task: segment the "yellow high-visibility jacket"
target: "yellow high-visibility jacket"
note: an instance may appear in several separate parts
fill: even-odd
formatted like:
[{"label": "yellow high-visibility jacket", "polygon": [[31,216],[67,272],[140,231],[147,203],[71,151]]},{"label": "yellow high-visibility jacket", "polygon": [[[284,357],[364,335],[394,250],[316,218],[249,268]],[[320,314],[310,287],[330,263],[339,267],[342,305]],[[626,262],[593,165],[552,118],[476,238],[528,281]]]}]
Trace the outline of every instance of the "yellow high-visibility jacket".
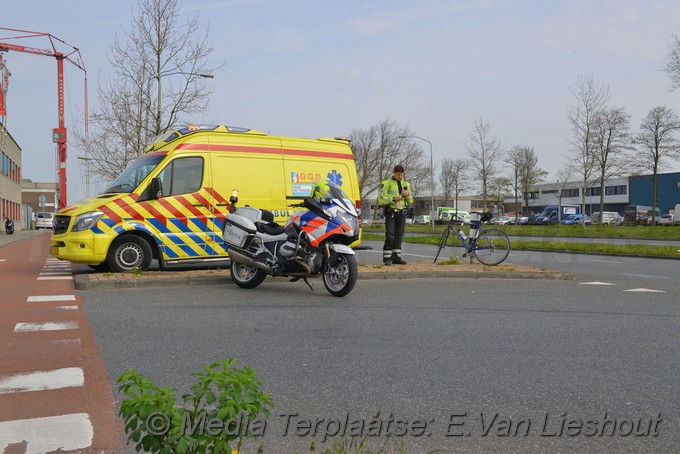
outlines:
[{"label": "yellow high-visibility jacket", "polygon": [[400,196],[396,179],[393,176],[381,182],[378,198],[378,204],[398,210],[403,210],[409,205],[413,203],[413,198],[411,192],[411,184],[404,180],[401,180],[401,187],[409,192],[409,195],[403,200],[395,201],[395,197]]}]

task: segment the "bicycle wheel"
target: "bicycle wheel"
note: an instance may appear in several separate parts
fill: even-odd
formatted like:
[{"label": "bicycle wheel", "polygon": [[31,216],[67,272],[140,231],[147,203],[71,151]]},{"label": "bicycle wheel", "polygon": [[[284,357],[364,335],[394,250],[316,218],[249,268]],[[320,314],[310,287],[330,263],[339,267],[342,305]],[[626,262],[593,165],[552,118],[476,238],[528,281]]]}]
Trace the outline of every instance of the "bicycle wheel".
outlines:
[{"label": "bicycle wheel", "polygon": [[434,261],[436,264],[436,261],[441,252],[446,246],[450,232],[450,229],[447,228],[442,235],[438,244],[438,251],[435,257]]},{"label": "bicycle wheel", "polygon": [[477,244],[474,250],[474,254],[478,261],[483,264],[492,266],[497,265],[504,261],[508,256],[510,249],[510,241],[506,234],[497,229],[490,229],[486,230],[481,230],[478,235]]}]

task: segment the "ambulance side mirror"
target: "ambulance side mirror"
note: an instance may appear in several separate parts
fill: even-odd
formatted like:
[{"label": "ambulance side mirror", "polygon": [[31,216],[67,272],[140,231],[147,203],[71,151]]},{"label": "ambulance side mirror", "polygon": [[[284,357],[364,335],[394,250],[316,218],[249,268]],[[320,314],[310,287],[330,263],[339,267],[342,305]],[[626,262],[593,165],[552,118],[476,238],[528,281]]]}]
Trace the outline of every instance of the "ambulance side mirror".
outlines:
[{"label": "ambulance side mirror", "polygon": [[162,183],[160,178],[156,177],[151,180],[149,187],[149,195],[151,199],[158,199],[163,197]]}]

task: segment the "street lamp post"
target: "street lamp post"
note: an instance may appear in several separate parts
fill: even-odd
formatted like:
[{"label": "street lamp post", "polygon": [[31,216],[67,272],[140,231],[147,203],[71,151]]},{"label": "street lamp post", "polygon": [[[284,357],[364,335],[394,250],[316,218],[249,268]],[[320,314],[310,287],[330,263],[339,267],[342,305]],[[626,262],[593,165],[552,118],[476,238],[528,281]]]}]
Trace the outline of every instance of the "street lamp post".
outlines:
[{"label": "street lamp post", "polygon": [[431,228],[434,228],[434,214],[435,210],[434,205],[435,202],[434,197],[434,189],[435,191],[433,172],[433,156],[432,143],[428,140],[418,136],[412,135],[410,136],[398,136],[402,139],[407,138],[413,138],[422,140],[428,143],[430,148],[430,169],[431,191],[430,221]]}]

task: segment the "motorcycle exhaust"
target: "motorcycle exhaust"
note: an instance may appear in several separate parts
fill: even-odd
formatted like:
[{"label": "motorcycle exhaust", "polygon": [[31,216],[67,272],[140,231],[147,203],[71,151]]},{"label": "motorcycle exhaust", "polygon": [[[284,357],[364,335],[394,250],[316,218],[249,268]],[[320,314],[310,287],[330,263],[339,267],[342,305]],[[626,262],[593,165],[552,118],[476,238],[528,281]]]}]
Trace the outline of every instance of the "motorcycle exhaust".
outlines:
[{"label": "motorcycle exhaust", "polygon": [[228,251],[229,256],[233,262],[239,263],[246,266],[255,267],[260,269],[268,273],[273,273],[273,270],[268,266],[262,263],[256,261],[247,256],[236,251],[232,247]]}]

